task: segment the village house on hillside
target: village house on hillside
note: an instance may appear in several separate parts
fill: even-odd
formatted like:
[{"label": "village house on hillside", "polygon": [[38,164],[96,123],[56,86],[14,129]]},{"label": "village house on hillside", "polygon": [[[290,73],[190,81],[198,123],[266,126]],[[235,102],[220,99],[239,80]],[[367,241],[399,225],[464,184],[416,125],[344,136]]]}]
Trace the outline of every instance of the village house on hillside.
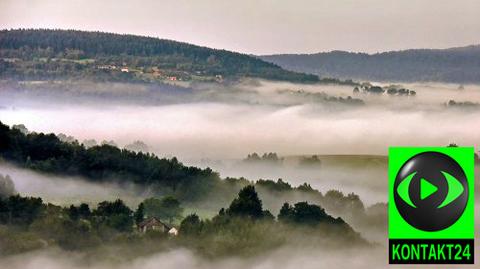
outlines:
[{"label": "village house on hillside", "polygon": [[158,219],[158,218],[154,217],[150,217],[138,224],[138,230],[143,233],[145,233],[148,231],[156,231],[164,233],[168,233],[170,235],[174,235],[174,236],[178,235],[178,231],[176,228],[172,227],[169,226]]}]

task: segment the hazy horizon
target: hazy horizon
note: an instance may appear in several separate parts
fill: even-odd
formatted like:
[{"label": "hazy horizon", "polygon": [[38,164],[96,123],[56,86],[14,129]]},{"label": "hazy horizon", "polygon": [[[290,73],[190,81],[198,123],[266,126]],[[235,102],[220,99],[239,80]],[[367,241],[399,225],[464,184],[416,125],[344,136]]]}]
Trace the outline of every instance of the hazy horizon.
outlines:
[{"label": "hazy horizon", "polygon": [[149,36],[180,41],[198,45],[256,55],[295,53],[313,53],[337,50],[371,53],[408,49],[427,48],[437,49],[466,46],[480,43],[480,21],[477,14],[480,9],[480,2],[472,0],[453,1],[392,1],[370,0],[360,3],[353,1],[304,1],[300,4],[293,1],[275,2],[271,0],[232,2],[214,0],[194,1],[155,1],[147,0],[140,2],[125,1],[120,3],[116,1],[72,1],[64,2],[56,0],[13,1],[5,0],[0,2],[0,29],[35,28],[50,28],[98,31]]}]

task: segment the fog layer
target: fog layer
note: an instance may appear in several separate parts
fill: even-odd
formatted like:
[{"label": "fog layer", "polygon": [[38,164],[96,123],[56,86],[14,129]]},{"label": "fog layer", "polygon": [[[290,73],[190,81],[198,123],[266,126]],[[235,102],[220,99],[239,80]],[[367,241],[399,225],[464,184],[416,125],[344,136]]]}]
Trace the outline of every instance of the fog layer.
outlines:
[{"label": "fog layer", "polygon": [[[176,156],[186,164],[213,168],[224,176],[245,177],[252,180],[262,178],[282,178],[295,185],[305,182],[322,191],[336,188],[346,192],[356,192],[368,204],[386,200],[386,159],[357,155],[387,155],[389,146],[443,146],[453,143],[476,146],[480,138],[478,123],[480,119],[480,86],[473,85],[431,84],[410,84],[402,86],[417,92],[416,96],[392,96],[387,94],[353,93],[353,86],[325,85],[309,85],[248,80],[238,84],[194,84],[187,88],[176,86],[146,86],[130,84],[87,83],[72,86],[53,83],[27,85],[20,90],[7,84],[2,85],[0,93],[0,120],[8,125],[25,124],[28,129],[40,132],[64,133],[77,139],[81,142],[87,139],[113,141],[122,147],[140,139],[158,156]],[[252,152],[276,152],[279,156],[330,155],[347,155],[352,156],[323,157],[321,167],[301,167],[287,160],[280,166],[260,165],[246,166],[240,161]],[[474,103],[471,107],[451,107],[446,105],[451,100]],[[363,101],[363,105],[347,101],[348,96]]]},{"label": "fog layer", "polygon": [[[79,140],[93,138],[99,141],[112,139],[122,146],[140,138],[159,155],[174,155],[184,160],[205,158],[214,159],[239,159],[252,152],[276,152],[283,155],[326,154],[387,154],[389,146],[402,145],[445,145],[453,142],[464,145],[476,145],[480,134],[477,125],[480,115],[480,110],[447,109],[444,104],[450,100],[480,102],[480,86],[467,86],[465,90],[458,90],[455,85],[407,85],[419,93],[414,97],[407,97],[367,94],[352,94],[352,86],[299,85],[263,82],[259,85],[237,86],[230,88],[211,88],[203,93],[202,98],[179,97],[190,102],[158,105],[113,104],[91,105],[70,103],[65,105],[55,101],[25,104],[14,98],[3,97],[1,103],[0,120],[10,125],[22,123],[32,130],[47,132],[63,133],[74,136]],[[300,90],[312,93],[324,92],[333,96],[351,96],[364,100],[365,106],[340,105],[318,102],[313,97],[295,93]],[[278,94],[282,90],[289,90],[288,94]]]}]

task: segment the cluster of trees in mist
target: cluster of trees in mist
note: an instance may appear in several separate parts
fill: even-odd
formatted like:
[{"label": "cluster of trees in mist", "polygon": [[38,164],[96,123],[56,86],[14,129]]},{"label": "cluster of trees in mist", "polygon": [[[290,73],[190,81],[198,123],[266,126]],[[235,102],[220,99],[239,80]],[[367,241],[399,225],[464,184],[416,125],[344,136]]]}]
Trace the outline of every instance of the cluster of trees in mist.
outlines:
[{"label": "cluster of trees in mist", "polygon": [[[368,244],[342,218],[335,218],[326,213],[324,209],[318,205],[301,202],[291,205],[285,202],[276,219],[269,211],[265,210],[254,186],[250,185],[240,190],[237,196],[227,208],[223,208],[211,219],[201,219],[197,214],[191,214],[182,219],[178,227],[179,232],[178,236],[169,235],[163,231],[150,230],[144,233],[138,229],[138,225],[147,217],[156,216],[166,221],[174,215],[181,216],[179,202],[169,196],[155,202],[155,198],[150,198],[139,204],[136,210],[132,210],[121,200],[100,202],[93,210],[85,203],[63,207],[44,202],[39,198],[14,195],[7,198],[0,198],[0,252],[4,255],[20,253],[37,249],[55,246],[68,250],[86,251],[105,246],[121,246],[137,252],[143,245],[154,246],[153,251],[166,246],[191,248],[204,255],[214,257],[229,255],[252,255],[297,241],[303,241],[328,247],[359,245]],[[151,205],[159,202],[160,207]]]},{"label": "cluster of trees in mist", "polygon": [[303,90],[280,90],[276,93],[283,95],[288,95],[288,96],[304,100],[304,102],[325,103],[334,103],[352,105],[363,105],[366,103],[362,99],[356,98],[351,97],[353,96],[347,96],[346,98],[339,96],[332,96],[324,92],[310,92]]},{"label": "cluster of trees in mist", "polygon": [[[273,152],[265,153],[262,155],[257,154],[259,153],[253,152],[255,153],[248,154],[246,158],[241,161],[246,164],[263,164],[278,165],[282,165],[284,161],[284,158],[278,157],[277,153]],[[302,156],[299,160],[298,165],[304,167],[313,167],[321,165],[321,161],[317,155],[313,155],[311,156]],[[280,179],[279,181],[275,182],[272,181],[272,184],[277,184],[280,188],[284,182]]]},{"label": "cluster of trees in mist", "polygon": [[272,152],[268,153],[264,153],[261,157],[258,153],[255,152],[251,154],[248,154],[246,158],[243,161],[247,163],[257,163],[262,162],[260,163],[278,164],[282,164],[283,160],[283,158],[279,158],[277,154],[277,153]]},{"label": "cluster of trees in mist", "polygon": [[16,194],[15,186],[13,181],[9,175],[4,175],[0,174],[0,198],[3,198],[11,196],[15,194]]},{"label": "cluster of trees in mist", "polygon": [[387,95],[394,96],[414,96],[416,95],[416,91],[408,89],[405,88],[399,85],[391,85],[384,87],[371,85],[370,83],[363,83],[359,86],[354,87],[353,92],[354,93],[365,93],[378,94],[382,94],[386,93]]},{"label": "cluster of trees in mist", "polygon": [[[30,79],[43,80],[47,79],[74,78],[87,78],[96,80],[139,81],[146,80],[146,76],[138,76],[147,73],[155,73],[152,68],[165,74],[188,80],[195,76],[222,76],[234,78],[243,77],[255,77],[269,79],[302,82],[315,82],[319,80],[317,76],[294,72],[285,70],[276,65],[248,55],[221,50],[212,49],[174,41],[148,37],[97,32],[89,32],[69,30],[33,30],[22,29],[18,30],[0,30],[0,77],[25,80]],[[124,66],[129,68],[132,72],[111,72],[110,68],[97,68],[101,66]]]},{"label": "cluster of trees in mist", "polygon": [[478,109],[480,108],[480,104],[476,102],[466,101],[461,101],[449,100],[449,101],[445,103],[445,106],[449,108],[454,108],[471,109]]}]

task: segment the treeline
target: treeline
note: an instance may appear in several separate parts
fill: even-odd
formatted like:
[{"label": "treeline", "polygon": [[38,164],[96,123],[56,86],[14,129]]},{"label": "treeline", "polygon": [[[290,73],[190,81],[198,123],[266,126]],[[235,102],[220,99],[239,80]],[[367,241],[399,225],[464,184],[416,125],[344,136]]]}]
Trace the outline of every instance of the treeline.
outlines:
[{"label": "treeline", "polygon": [[401,82],[432,81],[456,83],[480,83],[480,45],[446,49],[416,49],[400,51],[394,51],[372,54],[337,51],[313,54],[290,54],[262,56],[261,59],[274,63],[286,69],[301,72],[311,73],[321,76],[373,81],[397,81]]},{"label": "treeline", "polygon": [[278,164],[282,164],[283,160],[283,158],[279,158],[277,154],[277,153],[272,152],[268,153],[265,153],[261,156],[255,152],[251,154],[248,154],[246,158],[243,161],[247,163],[256,163],[260,162],[263,163]]},{"label": "treeline", "polygon": [[370,83],[363,83],[359,86],[354,87],[353,92],[354,93],[361,93],[378,94],[382,94],[386,93],[387,95],[394,96],[416,96],[416,91],[408,89],[405,88],[399,85],[392,85],[386,86],[384,87],[371,85]]},{"label": "treeline", "polygon": [[226,209],[222,209],[213,218],[201,220],[196,214],[187,215],[178,226],[178,236],[170,235],[164,231],[151,229],[145,233],[138,229],[138,225],[149,216],[145,211],[147,202],[141,203],[136,210],[132,210],[121,200],[100,202],[95,209],[90,209],[89,205],[84,203],[77,206],[62,207],[48,203],[44,203],[41,198],[23,197],[17,195],[6,198],[0,198],[0,254],[5,255],[14,254],[47,247],[58,247],[68,250],[93,251],[97,248],[108,246],[123,247],[130,253],[135,252],[139,254],[146,244],[149,248],[148,252],[160,250],[164,247],[187,247],[212,258],[227,255],[255,255],[287,244],[294,245],[298,241],[331,248],[368,244],[342,218],[335,218],[326,213],[324,209],[317,205],[301,202],[292,205],[285,203],[276,218],[268,210],[264,210],[262,203],[254,187],[250,185],[242,189]]},{"label": "treeline", "polygon": [[[87,147],[75,140],[71,142],[62,142],[55,134],[49,134],[29,132],[22,128],[12,128],[0,122],[0,157],[21,167],[62,176],[81,176],[91,181],[96,182],[134,183],[144,189],[148,189],[159,195],[170,195],[182,202],[197,207],[201,206],[210,211],[227,202],[242,188],[248,185],[255,185],[257,189],[265,199],[269,208],[276,211],[280,210],[279,201],[292,201],[305,200],[320,204],[330,212],[345,219],[353,224],[367,224],[371,221],[368,215],[368,211],[358,195],[351,193],[346,195],[340,191],[334,190],[328,191],[324,194],[305,183],[298,186],[292,186],[281,179],[275,180],[261,179],[255,182],[242,178],[220,178],[219,174],[209,168],[203,169],[185,166],[174,157],[170,159],[160,158],[151,153],[135,152],[106,144]],[[280,159],[275,154],[265,155],[266,159]]]},{"label": "treeline", "polygon": [[[138,78],[130,72],[109,72],[92,68],[98,65],[106,65],[127,66],[131,69],[140,69],[144,71],[149,68],[157,68],[176,76],[189,78],[193,75],[207,76],[244,77],[254,77],[277,80],[304,82],[315,82],[319,80],[317,76],[294,72],[285,70],[278,66],[248,55],[233,52],[202,47],[180,42],[149,37],[98,32],[90,32],[70,30],[22,29],[18,30],[0,30],[0,59],[0,74],[4,77],[18,78],[37,77],[44,76],[48,79],[57,76],[70,76],[77,77],[76,72],[91,78],[99,77],[103,79],[113,79],[134,80]],[[89,59],[94,60],[95,64],[82,63],[77,60]]]},{"label": "treeline", "polygon": [[92,181],[102,182],[109,181],[125,182],[148,186],[164,187],[186,200],[195,200],[200,198],[207,192],[221,182],[218,174],[210,169],[203,169],[185,166],[175,158],[169,159],[161,158],[149,153],[135,152],[105,144],[88,148],[76,141],[72,143],[62,142],[55,134],[31,133],[26,134],[18,129],[9,127],[0,122],[0,156],[5,159],[21,166],[43,172],[53,173],[59,175],[71,175],[82,176]]},{"label": "treeline", "polygon": [[365,104],[363,100],[356,98],[352,98],[352,96],[347,96],[346,98],[339,96],[332,96],[324,92],[310,92],[303,90],[280,90],[276,92],[279,94],[288,95],[290,99],[291,97],[304,99],[304,102],[327,103],[325,104],[332,103],[351,105],[363,105]]}]

